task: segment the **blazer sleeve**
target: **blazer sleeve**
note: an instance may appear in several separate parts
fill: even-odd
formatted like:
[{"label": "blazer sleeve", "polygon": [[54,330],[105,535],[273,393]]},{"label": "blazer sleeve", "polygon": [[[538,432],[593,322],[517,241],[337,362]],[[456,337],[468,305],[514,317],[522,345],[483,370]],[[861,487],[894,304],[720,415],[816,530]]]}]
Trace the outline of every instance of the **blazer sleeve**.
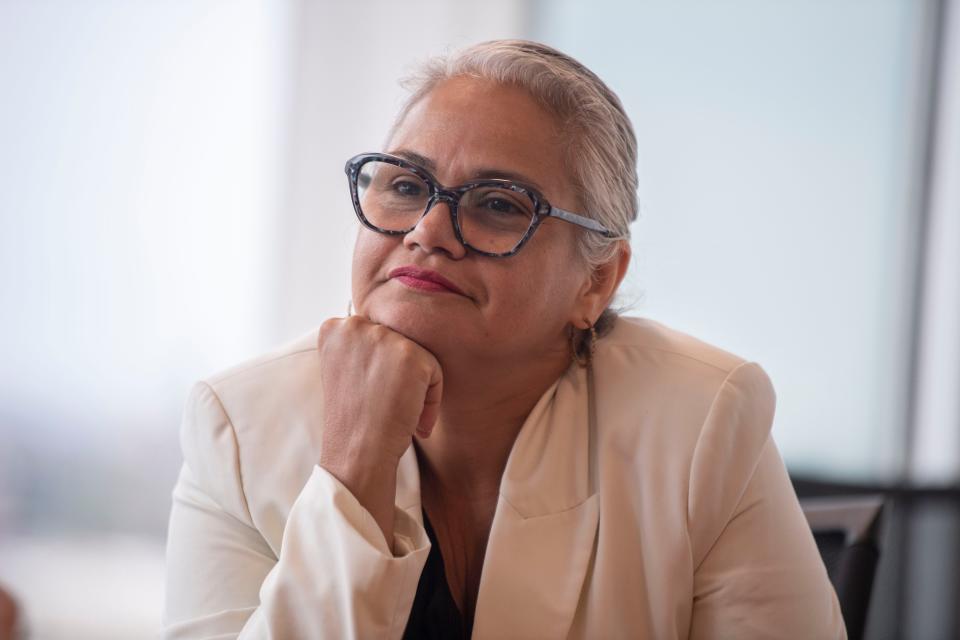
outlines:
[{"label": "blazer sleeve", "polygon": [[185,412],[180,436],[185,461],[173,493],[167,545],[166,599],[163,624],[163,637],[172,639],[227,638],[401,638],[430,545],[424,529],[406,511],[396,508],[394,538],[389,546],[372,516],[335,477],[317,465],[296,499],[286,521],[279,552],[275,553],[258,531],[246,502],[236,432],[214,390],[201,382],[192,390]]},{"label": "blazer sleeve", "polygon": [[694,593],[690,639],[784,638],[836,639],[847,637],[837,598],[779,454],[770,435],[774,406],[774,393],[766,374],[756,364],[746,363],[731,372],[715,398],[696,447],[691,468],[688,514],[691,547],[694,563]]}]

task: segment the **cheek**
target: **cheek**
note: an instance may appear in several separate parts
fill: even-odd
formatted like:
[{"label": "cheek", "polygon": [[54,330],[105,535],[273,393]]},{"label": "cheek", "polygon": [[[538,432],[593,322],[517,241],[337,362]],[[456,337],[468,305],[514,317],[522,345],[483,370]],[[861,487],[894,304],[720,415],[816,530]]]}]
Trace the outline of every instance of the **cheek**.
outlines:
[{"label": "cheek", "polygon": [[386,258],[398,242],[392,238],[362,228],[358,231],[353,252],[351,284],[353,305],[356,309],[360,309],[366,298],[369,291],[375,284],[377,274],[385,262]]},{"label": "cheek", "polygon": [[563,244],[551,245],[550,250],[531,252],[522,263],[513,264],[507,272],[498,274],[496,285],[500,295],[497,315],[509,318],[508,326],[522,324],[527,328],[534,327],[553,333],[557,327],[565,327],[572,312],[583,273],[574,253],[565,251]]}]

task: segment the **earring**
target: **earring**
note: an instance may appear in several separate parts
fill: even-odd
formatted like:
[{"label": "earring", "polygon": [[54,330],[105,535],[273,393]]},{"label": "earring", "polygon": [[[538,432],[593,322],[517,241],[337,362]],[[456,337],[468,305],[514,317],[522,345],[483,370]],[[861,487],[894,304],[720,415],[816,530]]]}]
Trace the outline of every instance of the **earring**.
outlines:
[{"label": "earring", "polygon": [[347,312],[347,317],[349,317],[353,315],[352,299],[350,299],[349,301],[348,299]]},{"label": "earring", "polygon": [[591,364],[596,347],[597,337],[597,333],[593,324],[586,320],[587,328],[579,331],[574,327],[571,331],[571,346],[574,360],[579,366],[586,367]]}]

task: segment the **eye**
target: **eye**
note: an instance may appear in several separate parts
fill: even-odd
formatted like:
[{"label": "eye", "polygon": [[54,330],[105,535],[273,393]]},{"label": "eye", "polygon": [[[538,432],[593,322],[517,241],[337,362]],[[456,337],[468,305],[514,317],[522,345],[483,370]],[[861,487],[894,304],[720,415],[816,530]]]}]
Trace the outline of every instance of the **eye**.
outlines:
[{"label": "eye", "polygon": [[502,213],[516,213],[520,211],[514,204],[506,200],[499,198],[488,198],[482,204],[487,208]]},{"label": "eye", "polygon": [[522,193],[508,189],[496,187],[489,187],[484,185],[469,190],[465,193],[460,202],[460,210],[464,219],[470,217],[475,222],[491,228],[526,228],[534,216],[534,203]]},{"label": "eye", "polygon": [[479,203],[482,208],[488,212],[505,215],[521,215],[527,217],[530,215],[526,208],[519,205],[512,199],[496,195],[490,194]]},{"label": "eye", "polygon": [[415,197],[421,195],[423,191],[423,185],[419,183],[408,180],[397,180],[391,185],[394,192],[402,196],[409,197]]}]

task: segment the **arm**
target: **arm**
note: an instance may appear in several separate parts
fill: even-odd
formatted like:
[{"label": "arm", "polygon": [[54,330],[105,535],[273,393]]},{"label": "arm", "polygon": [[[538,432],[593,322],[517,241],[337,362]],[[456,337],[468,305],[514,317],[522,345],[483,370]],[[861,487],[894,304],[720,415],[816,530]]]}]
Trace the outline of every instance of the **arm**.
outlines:
[{"label": "arm", "polygon": [[690,638],[809,638],[826,639],[847,638],[839,605],[807,523],[803,515],[784,466],[769,433],[773,415],[774,394],[765,373],[754,364],[745,364],[732,372],[717,395],[698,442],[691,470],[689,515],[694,568],[694,597]]},{"label": "arm", "polygon": [[425,531],[405,512],[395,507],[392,540],[389,546],[379,525],[348,489],[324,468],[316,465],[289,513],[279,554],[275,554],[257,530],[247,507],[233,426],[213,390],[203,383],[196,386],[187,404],[181,436],[185,462],[174,491],[167,550],[167,597],[164,619],[164,636],[168,638],[399,638],[403,632],[429,546]]}]

